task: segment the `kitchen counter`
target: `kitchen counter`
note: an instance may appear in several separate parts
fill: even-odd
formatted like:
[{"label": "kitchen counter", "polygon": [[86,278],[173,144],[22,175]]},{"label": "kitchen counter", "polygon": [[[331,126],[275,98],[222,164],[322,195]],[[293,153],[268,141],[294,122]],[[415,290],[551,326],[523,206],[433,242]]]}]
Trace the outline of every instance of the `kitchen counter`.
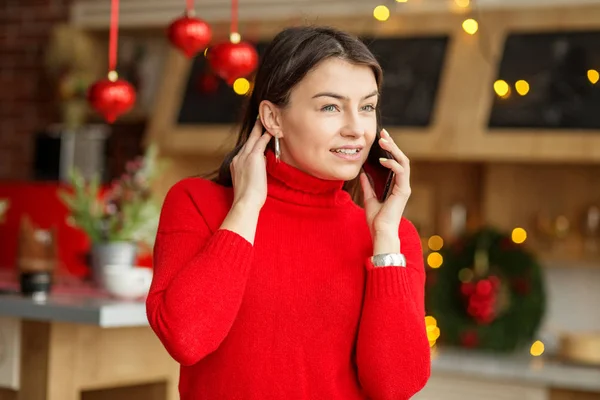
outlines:
[{"label": "kitchen counter", "polygon": [[447,373],[464,375],[474,379],[477,378],[491,380],[508,381],[522,384],[594,392],[600,393],[600,367],[578,365],[567,363],[550,356],[533,357],[527,354],[517,354],[503,355],[456,349],[443,348],[433,351],[432,373]]},{"label": "kitchen counter", "polygon": [[36,300],[16,294],[6,294],[0,295],[0,315],[36,321],[47,321],[84,324],[92,324],[104,328],[129,327],[148,326],[148,321],[146,316],[145,303],[141,301],[122,301],[98,294],[90,295],[60,293],[51,295],[45,300]]},{"label": "kitchen counter", "polygon": [[[62,332],[61,346],[72,346],[71,351],[82,354],[81,362],[71,366],[75,370],[84,371],[93,346],[96,359],[106,358],[105,367],[115,368],[120,361],[139,366],[131,371],[143,372],[148,361],[147,355],[153,352],[154,365],[168,365],[166,370],[148,371],[150,376],[131,376],[130,382],[163,379],[171,380],[171,385],[176,385],[177,367],[168,356],[149,328],[144,301],[124,301],[116,300],[103,293],[91,290],[76,292],[65,290],[57,290],[45,300],[36,300],[12,293],[0,294],[0,316],[17,318],[23,321],[23,337],[22,345],[32,340],[39,340],[40,327],[45,326],[43,340],[48,342],[49,350],[56,342],[56,333]],[[441,376],[463,377],[471,381],[485,381],[544,388],[557,388],[600,393],[600,367],[584,366],[566,363],[550,356],[534,357],[527,354],[515,354],[505,355],[441,347],[433,350],[432,377]],[[110,386],[110,379],[105,382],[89,382],[83,372],[80,376],[82,383],[73,388],[74,392],[90,387]],[[176,397],[176,391],[172,388],[171,394]],[[96,342],[95,346],[89,341],[93,338]],[[21,389],[25,382],[21,380]],[[126,352],[129,358],[123,357]],[[132,351],[135,347],[140,351]]]},{"label": "kitchen counter", "polygon": [[[11,320],[17,331],[19,352],[11,374],[14,378],[10,388],[18,393],[18,400],[78,400],[85,391],[99,391],[115,398],[115,393],[137,387],[147,391],[138,397],[150,400],[176,400],[178,396],[179,365],[171,358],[149,326],[144,301],[123,301],[112,298],[107,294],[92,287],[80,286],[58,286],[46,299],[34,299],[15,293],[14,287],[4,286],[0,291],[0,322],[4,321],[4,325],[0,327],[0,335],[7,336]],[[43,371],[39,373],[18,373],[18,371]],[[165,388],[156,392],[156,385]]]}]

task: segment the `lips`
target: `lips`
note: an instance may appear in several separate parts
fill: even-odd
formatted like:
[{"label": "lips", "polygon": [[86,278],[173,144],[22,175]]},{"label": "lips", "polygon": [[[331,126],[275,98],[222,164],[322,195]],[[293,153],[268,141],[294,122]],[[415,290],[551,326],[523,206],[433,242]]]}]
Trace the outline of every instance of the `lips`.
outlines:
[{"label": "lips", "polygon": [[334,153],[351,154],[355,154],[359,153],[362,149],[362,147],[360,146],[342,146],[344,147],[334,148],[330,150],[330,151]]},{"label": "lips", "polygon": [[343,146],[345,147],[336,148],[329,150],[333,155],[339,158],[349,161],[356,161],[361,159],[362,157],[361,155],[362,147],[358,146]]}]

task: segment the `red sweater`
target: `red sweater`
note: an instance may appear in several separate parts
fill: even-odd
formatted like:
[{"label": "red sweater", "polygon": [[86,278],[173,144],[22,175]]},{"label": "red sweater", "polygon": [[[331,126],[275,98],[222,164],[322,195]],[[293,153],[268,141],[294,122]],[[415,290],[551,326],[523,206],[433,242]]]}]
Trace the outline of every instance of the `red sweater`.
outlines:
[{"label": "red sweater", "polygon": [[147,301],[149,323],[172,357],[182,365],[179,388],[182,400],[276,399],[297,400],[409,399],[425,385],[430,373],[430,355],[424,320],[424,266],[419,236],[413,225],[404,218],[400,225],[401,248],[407,259],[407,267],[373,268],[367,261],[372,254],[372,241],[364,213],[341,188],[343,182],[320,180],[283,163],[276,164],[272,152],[267,152],[268,196],[259,216],[254,246],[236,233],[219,228],[232,203],[232,190],[200,178],[187,178],[174,185],[165,198],[155,248],[155,275]]}]

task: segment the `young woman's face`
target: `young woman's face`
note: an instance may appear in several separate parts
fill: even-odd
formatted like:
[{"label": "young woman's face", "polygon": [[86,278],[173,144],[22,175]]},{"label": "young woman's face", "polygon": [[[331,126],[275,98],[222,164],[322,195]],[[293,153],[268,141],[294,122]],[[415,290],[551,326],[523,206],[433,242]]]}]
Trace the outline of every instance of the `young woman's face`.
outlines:
[{"label": "young woman's face", "polygon": [[370,67],[355,65],[337,58],[330,58],[321,63],[304,77],[292,90],[288,106],[280,110],[279,123],[281,137],[280,144],[282,161],[316,177],[329,180],[352,180],[359,174],[362,166],[375,139],[377,126],[376,113],[378,98],[378,90],[374,73]]}]

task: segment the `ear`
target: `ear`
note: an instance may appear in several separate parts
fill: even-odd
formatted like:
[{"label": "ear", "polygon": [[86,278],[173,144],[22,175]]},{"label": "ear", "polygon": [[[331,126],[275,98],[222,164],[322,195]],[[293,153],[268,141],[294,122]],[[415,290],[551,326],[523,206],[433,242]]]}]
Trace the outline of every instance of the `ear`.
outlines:
[{"label": "ear", "polygon": [[267,100],[263,100],[259,106],[259,113],[262,124],[269,133],[274,136],[280,138],[283,136],[282,121],[281,111],[279,107]]}]

